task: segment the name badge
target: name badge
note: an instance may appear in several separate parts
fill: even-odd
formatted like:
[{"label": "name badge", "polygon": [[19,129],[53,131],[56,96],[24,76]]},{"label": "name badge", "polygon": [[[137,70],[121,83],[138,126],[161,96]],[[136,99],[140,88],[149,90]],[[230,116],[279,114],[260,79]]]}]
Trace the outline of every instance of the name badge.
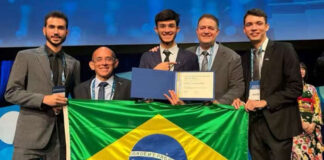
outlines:
[{"label": "name badge", "polygon": [[251,81],[250,83],[249,94],[249,98],[247,99],[254,100],[260,100],[260,81]]}]

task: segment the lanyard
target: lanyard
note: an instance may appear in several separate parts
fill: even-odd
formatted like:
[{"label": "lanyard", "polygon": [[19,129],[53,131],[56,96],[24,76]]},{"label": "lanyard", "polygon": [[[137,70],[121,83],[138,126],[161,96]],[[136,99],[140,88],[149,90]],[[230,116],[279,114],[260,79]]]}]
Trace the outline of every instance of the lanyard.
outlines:
[{"label": "lanyard", "polygon": [[[66,65],[65,56],[63,52],[62,57],[62,64],[63,68],[62,75],[61,77],[63,86],[65,86],[65,80],[66,82],[65,75],[65,69]],[[51,80],[53,83],[53,72],[51,69]],[[50,62],[50,61],[48,56],[45,52],[47,59],[48,57],[49,64]]]},{"label": "lanyard", "polygon": [[[95,99],[95,85],[96,79],[94,78],[91,83],[91,99]],[[115,78],[114,78],[112,87],[110,97],[108,100],[112,100],[114,93],[116,84],[115,83]]]},{"label": "lanyard", "polygon": [[[214,48],[215,44],[213,45],[208,49],[209,51],[209,55],[210,57],[208,59],[208,71],[210,71],[212,63],[212,59],[213,61],[212,57],[214,53]],[[198,56],[200,60],[200,55],[201,55],[200,51],[200,47],[197,47],[197,53],[196,53]],[[199,63],[201,67],[200,61],[199,59]]]}]

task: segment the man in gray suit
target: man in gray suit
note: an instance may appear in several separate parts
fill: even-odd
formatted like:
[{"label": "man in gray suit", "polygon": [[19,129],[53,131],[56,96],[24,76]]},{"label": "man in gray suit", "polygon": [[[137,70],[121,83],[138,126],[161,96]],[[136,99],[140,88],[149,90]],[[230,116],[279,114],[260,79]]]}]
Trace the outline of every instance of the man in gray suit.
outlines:
[{"label": "man in gray suit", "polygon": [[[210,14],[204,14],[199,18],[197,27],[196,32],[199,42],[200,42],[198,46],[194,46],[186,49],[194,53],[198,56],[200,71],[213,71],[215,75],[215,88],[214,92],[215,96],[213,103],[232,104],[233,100],[236,98],[242,97],[244,92],[244,85],[243,72],[241,64],[241,59],[239,55],[229,48],[219,43],[216,43],[216,38],[219,33],[218,19],[214,16]],[[169,100],[173,104],[182,104],[182,101],[179,100],[171,90],[170,95],[171,96],[165,95]]]},{"label": "man in gray suit", "polygon": [[[75,85],[79,83],[80,79],[80,64],[77,60],[65,53],[62,49],[62,44],[65,40],[67,34],[68,20],[66,16],[60,12],[55,11],[48,14],[45,18],[43,33],[46,38],[46,45],[38,48],[20,51],[17,55],[11,71],[5,94],[5,99],[9,102],[20,105],[20,113],[18,118],[16,132],[14,140],[14,152],[13,159],[23,160],[26,159],[41,159],[52,160],[65,159],[65,146],[64,129],[62,111],[62,106],[66,105],[67,99],[64,95],[72,92]],[[62,93],[55,93],[57,91]]]}]

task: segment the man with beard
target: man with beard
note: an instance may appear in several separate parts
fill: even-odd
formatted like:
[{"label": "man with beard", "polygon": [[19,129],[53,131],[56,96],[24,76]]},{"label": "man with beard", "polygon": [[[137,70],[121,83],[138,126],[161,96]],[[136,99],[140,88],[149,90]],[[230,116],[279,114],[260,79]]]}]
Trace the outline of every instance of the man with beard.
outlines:
[{"label": "man with beard", "polygon": [[88,99],[111,100],[130,100],[130,81],[119,77],[114,74],[114,69],[118,67],[119,61],[114,52],[110,49],[106,47],[100,47],[94,51],[92,55],[92,59],[89,63],[91,70],[95,71],[96,76],[76,86],[74,90],[74,94],[75,98],[80,99]]},{"label": "man with beard", "polygon": [[155,22],[156,26],[154,29],[158,35],[160,39],[160,44],[159,49],[155,52],[145,52],[141,58],[139,68],[147,68],[159,70],[182,71],[198,71],[199,69],[198,60],[196,55],[188,51],[179,48],[175,42],[176,34],[180,31],[179,24],[180,19],[178,14],[172,10],[166,9],[157,14],[155,18]]},{"label": "man with beard", "polygon": [[65,53],[62,49],[62,44],[65,40],[67,34],[68,20],[66,16],[60,12],[55,11],[46,15],[43,29],[43,33],[46,38],[46,45],[38,48],[20,51],[17,55],[11,71],[5,94],[5,99],[9,102],[20,105],[20,113],[18,118],[14,141],[14,151],[13,160],[38,159],[54,160],[65,159],[65,143],[62,106],[67,105],[67,98],[63,95],[71,93],[75,85],[79,83],[80,79],[80,64],[77,60]]}]

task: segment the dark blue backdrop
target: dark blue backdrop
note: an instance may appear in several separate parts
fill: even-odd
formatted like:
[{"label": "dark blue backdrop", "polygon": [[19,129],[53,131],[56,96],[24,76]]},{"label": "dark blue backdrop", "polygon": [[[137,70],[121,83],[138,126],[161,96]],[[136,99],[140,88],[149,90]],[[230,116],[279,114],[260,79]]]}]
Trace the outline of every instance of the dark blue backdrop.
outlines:
[{"label": "dark blue backdrop", "polygon": [[153,31],[155,14],[163,9],[170,8],[181,14],[181,20],[180,24],[181,30],[177,37],[177,41],[182,43],[187,42],[196,42],[196,38],[194,30],[196,25],[197,19],[204,13],[212,13],[220,19],[221,31],[218,40],[225,42],[232,42],[247,41],[242,32],[242,18],[247,9],[258,7],[264,9],[269,16],[269,22],[271,26],[269,37],[275,40],[324,39],[324,34],[323,30],[324,22],[324,0],[260,0],[256,1],[250,0],[145,0],[54,0],[0,0],[0,18],[2,21],[0,27],[0,47],[38,46],[44,43],[44,38],[41,31],[43,24],[43,18],[45,14],[52,10],[61,10],[67,14],[70,20],[70,34],[65,45],[84,45],[139,44],[147,44],[158,43],[158,38]]}]

